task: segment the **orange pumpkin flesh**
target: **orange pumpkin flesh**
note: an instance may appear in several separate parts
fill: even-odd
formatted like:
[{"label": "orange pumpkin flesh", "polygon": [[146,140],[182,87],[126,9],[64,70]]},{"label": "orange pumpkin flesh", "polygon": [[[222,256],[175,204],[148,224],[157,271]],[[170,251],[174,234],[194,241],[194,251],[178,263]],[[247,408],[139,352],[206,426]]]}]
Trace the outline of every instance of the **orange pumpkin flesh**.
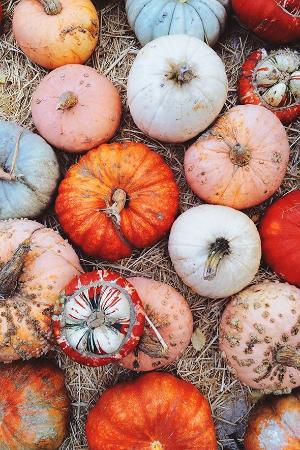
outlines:
[{"label": "orange pumpkin flesh", "polygon": [[152,372],[130,382],[119,384],[107,390],[100,398],[88,416],[86,427],[87,438],[90,450],[202,450],[217,450],[217,444],[213,422],[209,405],[205,398],[191,383],[178,379],[169,373],[158,373]]},{"label": "orange pumpkin flesh", "polygon": [[68,432],[70,405],[68,394],[65,387],[63,372],[49,361],[45,360],[31,362],[16,362],[6,365],[1,365],[0,372],[0,448],[4,450],[57,450],[66,438]]},{"label": "orange pumpkin flesh", "polygon": [[131,255],[133,247],[142,248],[151,246],[163,237],[169,230],[174,220],[178,207],[178,189],[171,170],[160,156],[143,144],[131,142],[104,144],[89,152],[68,170],[65,178],[60,185],[55,207],[61,225],[70,238],[89,255],[110,260],[116,260]]}]

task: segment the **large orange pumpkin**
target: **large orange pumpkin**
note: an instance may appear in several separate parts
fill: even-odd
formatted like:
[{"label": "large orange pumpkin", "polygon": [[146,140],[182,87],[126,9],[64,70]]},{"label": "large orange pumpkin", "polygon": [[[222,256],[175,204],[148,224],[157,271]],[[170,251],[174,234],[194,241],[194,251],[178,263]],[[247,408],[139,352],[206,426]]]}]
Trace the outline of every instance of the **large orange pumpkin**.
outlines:
[{"label": "large orange pumpkin", "polygon": [[86,426],[86,433],[90,450],[217,450],[217,444],[213,422],[209,405],[204,396],[190,383],[179,379],[168,373],[158,373],[152,372],[130,382],[119,384],[107,390],[100,398],[93,409],[89,413]]},{"label": "large orange pumpkin", "polygon": [[57,450],[67,436],[69,424],[70,403],[64,380],[64,373],[49,361],[45,360],[37,360],[33,362],[16,362],[6,365],[1,365],[0,370],[0,446],[1,450]]},{"label": "large orange pumpkin", "polygon": [[55,207],[61,225],[70,238],[89,255],[110,260],[116,260],[131,255],[133,247],[142,248],[151,246],[163,237],[169,230],[174,220],[178,207],[178,189],[171,170],[159,155],[143,144],[131,142],[104,144],[89,152],[70,168],[60,185]]},{"label": "large orange pumpkin", "polygon": [[30,60],[48,69],[53,69],[66,64],[83,64],[91,55],[97,43],[99,31],[99,22],[96,10],[93,4],[90,0],[22,0],[15,7],[13,22],[13,31],[18,44]]}]

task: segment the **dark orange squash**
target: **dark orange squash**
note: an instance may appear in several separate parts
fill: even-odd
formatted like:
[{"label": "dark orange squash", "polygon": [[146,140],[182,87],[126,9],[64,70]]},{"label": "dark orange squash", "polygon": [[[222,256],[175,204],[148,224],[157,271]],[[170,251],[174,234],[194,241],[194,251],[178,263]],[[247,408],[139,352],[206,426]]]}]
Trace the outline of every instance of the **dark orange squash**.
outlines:
[{"label": "dark orange squash", "polygon": [[79,246],[89,255],[110,260],[117,260],[121,258],[130,256],[133,248],[144,248],[152,245],[161,239],[169,230],[174,220],[178,207],[178,189],[171,170],[159,155],[143,144],[131,142],[104,144],[90,151],[80,159],[78,163],[70,168],[60,186],[55,208],[60,222],[64,230],[75,244]]},{"label": "dark orange squash", "polygon": [[215,431],[209,404],[203,395],[190,383],[179,379],[168,373],[158,373],[152,372],[130,382],[119,384],[107,390],[100,398],[88,416],[86,427],[87,438],[90,450],[217,450],[217,445]]}]

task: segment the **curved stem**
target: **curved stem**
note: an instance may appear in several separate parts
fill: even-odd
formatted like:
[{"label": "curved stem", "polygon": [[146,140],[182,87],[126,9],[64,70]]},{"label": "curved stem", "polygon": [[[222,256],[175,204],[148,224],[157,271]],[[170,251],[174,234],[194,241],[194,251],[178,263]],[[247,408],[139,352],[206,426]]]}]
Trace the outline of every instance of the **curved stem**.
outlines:
[{"label": "curved stem", "polygon": [[300,351],[295,348],[291,346],[287,346],[283,347],[277,351],[275,356],[276,360],[279,364],[295,368],[296,369],[300,369]]},{"label": "curved stem", "polygon": [[161,345],[165,351],[168,349],[168,346],[161,335],[158,330],[153,323],[147,314],[145,314],[145,317],[147,322],[151,328],[154,332]]},{"label": "curved stem", "polygon": [[78,102],[78,98],[76,94],[71,91],[66,91],[59,97],[57,106],[56,107],[57,110],[66,110],[70,109],[75,106]]},{"label": "curved stem", "polygon": [[42,5],[47,15],[55,15],[59,14],[62,10],[62,5],[60,1],[61,0],[39,0],[39,1]]},{"label": "curved stem", "polygon": [[209,281],[215,278],[219,265],[222,260],[226,255],[230,254],[230,247],[228,241],[224,238],[218,238],[210,247],[207,259],[205,264],[203,276],[204,280],[208,280]]},{"label": "curved stem", "polygon": [[121,190],[120,188],[115,190],[112,196],[112,200],[114,203],[110,206],[104,209],[102,209],[108,216],[115,220],[118,226],[120,226],[121,220],[120,214],[123,209],[125,206],[127,198],[126,192],[122,189]]},{"label": "curved stem", "polygon": [[21,137],[25,130],[23,128],[19,133],[17,138],[13,155],[12,159],[11,168],[9,173],[4,171],[3,168],[0,168],[0,179],[8,181],[15,181],[16,177],[14,173],[19,153],[20,141]]}]

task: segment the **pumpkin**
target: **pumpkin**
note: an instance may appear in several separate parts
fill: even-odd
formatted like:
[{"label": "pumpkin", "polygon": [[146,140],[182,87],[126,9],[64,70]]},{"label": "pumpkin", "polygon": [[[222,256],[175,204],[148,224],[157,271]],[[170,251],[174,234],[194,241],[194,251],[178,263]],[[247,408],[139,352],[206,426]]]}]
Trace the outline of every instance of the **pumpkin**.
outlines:
[{"label": "pumpkin", "polygon": [[194,137],[209,126],[221,111],[227,96],[228,84],[224,66],[218,55],[205,43],[194,37],[183,35],[168,35],[156,39],[147,44],[138,54],[129,73],[127,91],[128,102],[131,114],[136,125],[146,134],[160,141],[178,143],[186,141]]},{"label": "pumpkin", "polygon": [[171,34],[185,34],[190,35],[205,41],[208,45],[213,46],[218,40],[225,27],[227,16],[226,8],[229,8],[230,0],[202,0],[195,2],[192,0],[172,0],[167,2],[164,0],[151,0],[147,2],[144,1],[126,0],[126,7],[128,22],[135,33],[142,46],[158,37]]},{"label": "pumpkin", "polygon": [[279,44],[285,44],[300,39],[300,19],[299,0],[257,0],[249,2],[249,0],[232,0],[232,6],[235,13],[242,22],[253,32],[263,39]]},{"label": "pumpkin", "polygon": [[33,95],[31,108],[34,123],[40,134],[49,142],[56,147],[69,152],[77,152],[89,150],[104,142],[108,141],[115,133],[119,125],[121,117],[121,101],[117,90],[109,80],[91,67],[73,64],[61,67],[49,73],[40,83]]},{"label": "pumpkin", "polygon": [[39,136],[12,122],[8,122],[0,121],[0,219],[28,217],[34,217],[39,215],[47,207],[55,189],[59,176],[59,165],[55,154],[51,147]]},{"label": "pumpkin", "polygon": [[99,22],[96,10],[93,4],[90,0],[22,0],[15,7],[13,19],[13,30],[16,41],[28,58],[35,63],[49,69],[53,69],[66,64],[83,64],[91,55],[97,44],[99,32]]},{"label": "pumpkin", "polygon": [[107,450],[111,449],[118,450],[132,449],[145,450],[217,450],[217,444],[213,422],[209,405],[204,396],[191,383],[178,379],[169,373],[157,373],[153,372],[144,375],[133,381],[118,384],[104,392],[87,416],[86,431],[89,448],[93,450]]},{"label": "pumpkin", "polygon": [[102,366],[126,356],[137,345],[144,328],[144,314],[141,301],[135,288],[127,281],[117,273],[104,270],[98,270],[75,277],[66,287],[60,298],[60,302],[57,306],[53,318],[54,333],[58,343],[64,352],[78,363],[90,366]]},{"label": "pumpkin", "polygon": [[245,385],[268,392],[287,392],[300,385],[300,290],[294,286],[288,284],[268,281],[247,288],[232,298],[222,316],[220,328],[220,348],[233,374]]},{"label": "pumpkin", "polygon": [[16,220],[0,221],[0,320],[1,327],[0,334],[0,361],[8,361],[38,357],[48,351],[51,347],[51,315],[59,294],[66,284],[81,270],[78,258],[71,246],[56,232],[34,221],[15,219]]},{"label": "pumpkin", "polygon": [[55,207],[58,218],[64,230],[76,244],[82,248],[84,252],[92,256],[112,260],[116,260],[130,256],[134,247],[141,248],[151,246],[162,238],[169,230],[177,213],[179,192],[171,170],[159,155],[143,144],[132,142],[104,144],[89,152],[70,168],[65,178],[60,185]]},{"label": "pumpkin", "polygon": [[289,283],[294,284],[300,287],[300,273],[299,269],[300,265],[300,189],[286,195],[278,200],[271,206],[267,210],[260,225],[259,230],[262,242],[263,257],[275,272],[279,276]]},{"label": "pumpkin", "polygon": [[239,100],[243,104],[252,104],[264,106],[272,111],[283,123],[287,125],[300,116],[300,53],[286,49],[276,50],[269,53],[264,49],[260,49],[251,53],[243,65],[239,80],[238,89]]},{"label": "pumpkin", "polygon": [[134,351],[120,361],[121,366],[137,371],[147,371],[162,367],[171,363],[180,357],[190,342],[193,330],[193,318],[188,304],[181,294],[172,287],[157,281],[140,277],[128,278],[137,291],[142,301],[146,314],[146,322],[142,337]]},{"label": "pumpkin", "polygon": [[1,410],[0,433],[0,448],[4,450],[57,450],[67,436],[69,426],[70,402],[64,380],[64,375],[61,370],[48,360],[41,359],[36,361],[16,362],[0,366],[0,406]]},{"label": "pumpkin", "polygon": [[238,209],[248,208],[261,203],[271,196],[281,184],[287,169],[289,157],[289,145],[286,132],[282,124],[271,112],[260,106],[246,105],[232,108],[220,118],[208,132],[201,136],[199,140],[189,148],[185,155],[184,166],[187,182],[195,193],[206,202],[228,206]]},{"label": "pumpkin", "polygon": [[185,284],[189,286],[192,290],[205,297],[214,298],[223,298],[238,292],[251,282],[258,270],[261,256],[261,246],[259,234],[252,220],[245,214],[228,207],[216,205],[200,205],[187,210],[177,218],[172,227],[170,234],[168,247],[170,256],[176,272]]},{"label": "pumpkin", "polygon": [[244,439],[245,450],[262,450],[266,449],[291,450],[296,450],[300,448],[300,392],[298,388],[292,394],[279,396],[269,396],[265,398],[253,408],[252,412],[249,418],[248,424]]}]

